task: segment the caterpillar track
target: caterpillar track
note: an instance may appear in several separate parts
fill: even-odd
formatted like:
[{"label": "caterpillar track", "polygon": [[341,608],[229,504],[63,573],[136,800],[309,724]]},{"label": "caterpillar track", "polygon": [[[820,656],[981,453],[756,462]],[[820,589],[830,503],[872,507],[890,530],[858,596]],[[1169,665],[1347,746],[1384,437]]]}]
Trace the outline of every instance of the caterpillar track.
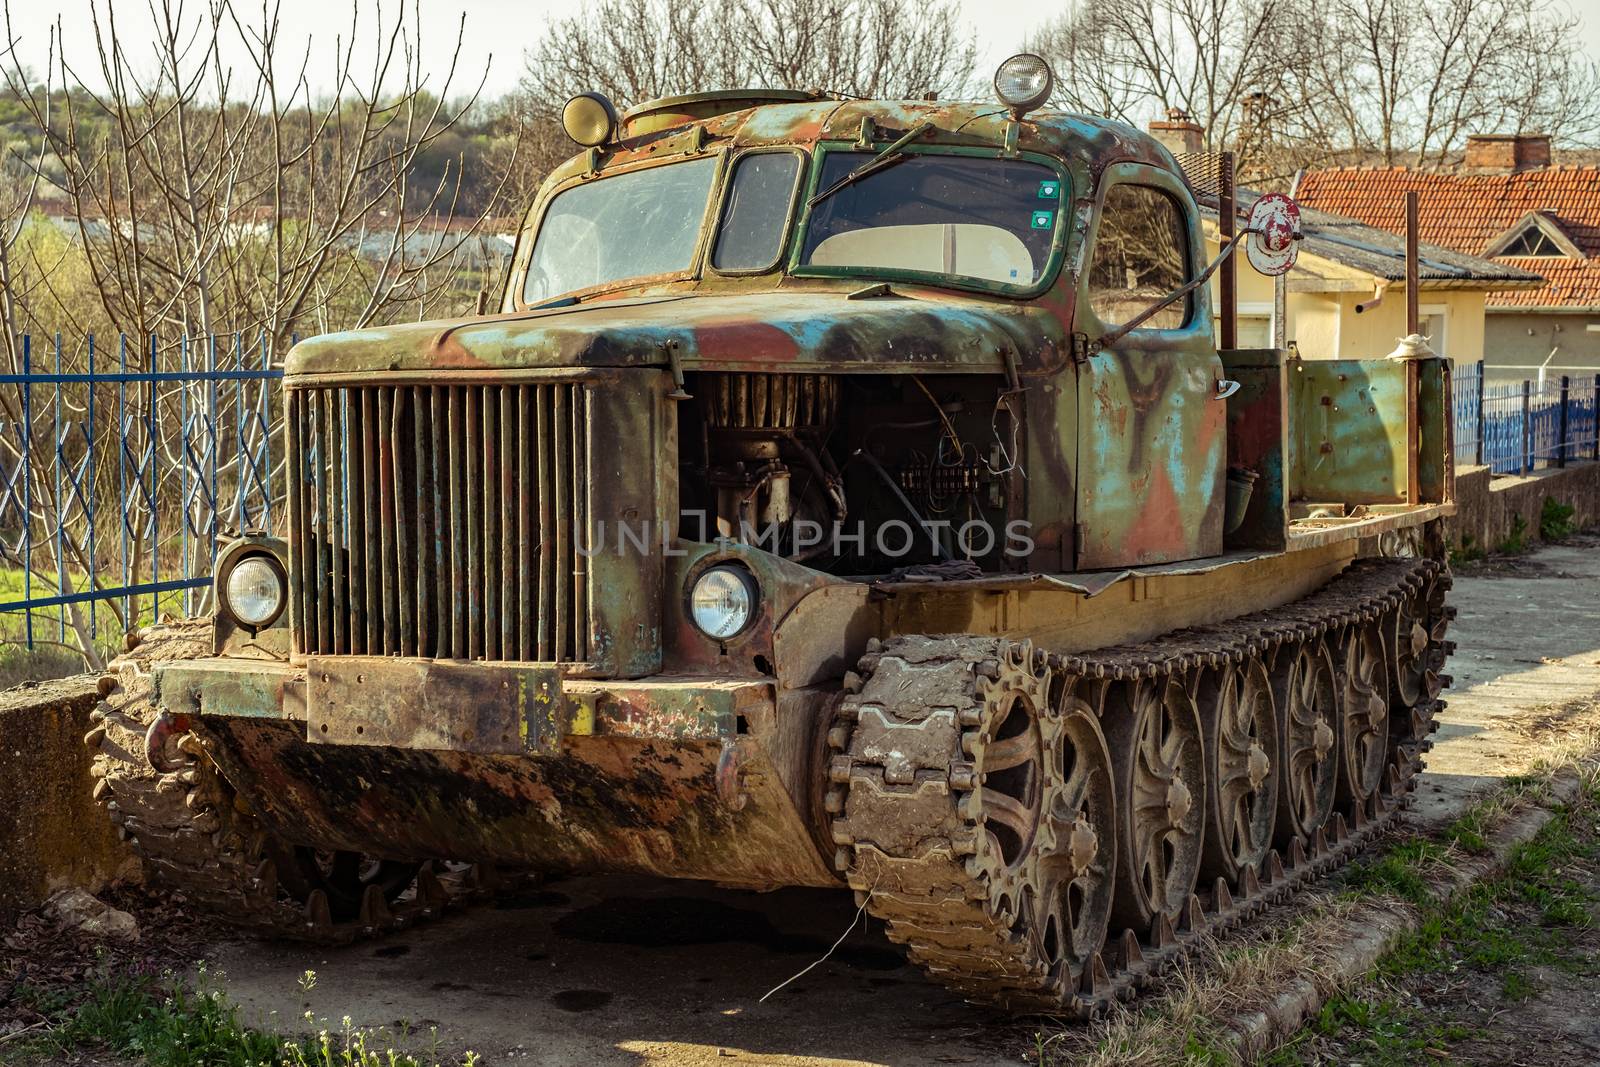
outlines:
[{"label": "caterpillar track", "polygon": [[440,870],[433,865],[370,860],[356,853],[317,853],[283,844],[265,830],[216,770],[196,733],[186,733],[167,742],[161,759],[182,769],[158,772],[147,757],[146,734],[157,715],[151,664],[193,658],[210,653],[210,620],[187,620],[153,628],[100,679],[100,699],[85,741],[93,755],[94,794],[131,848],[140,856],[147,876],[221,919],[263,937],[331,944],[346,943],[409,927],[502,888],[504,876],[484,865]]},{"label": "caterpillar track", "polygon": [[1226,931],[1350,858],[1408,804],[1442,701],[1450,576],[1442,563],[1427,559],[1360,560],[1319,592],[1283,607],[1137,644],[1078,654],[1055,654],[1022,642],[966,636],[897,638],[869,649],[836,709],[826,801],[839,868],[868,911],[929,975],[969,999],[1008,1010],[1088,1018],[1131,996],[1193,949],[1203,931]]}]

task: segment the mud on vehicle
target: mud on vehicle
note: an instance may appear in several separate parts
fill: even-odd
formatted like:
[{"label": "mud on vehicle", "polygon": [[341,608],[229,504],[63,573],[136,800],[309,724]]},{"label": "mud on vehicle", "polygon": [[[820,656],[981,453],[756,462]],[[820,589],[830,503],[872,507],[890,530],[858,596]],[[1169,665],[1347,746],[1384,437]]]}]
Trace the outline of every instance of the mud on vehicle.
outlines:
[{"label": "mud on vehicle", "polygon": [[[1041,110],[1049,71],[1026,55],[1001,68],[1001,104],[862,101],[766,90],[690,94],[617,113],[595,94],[573,99],[564,120],[584,151],[551,173],[527,215],[498,312],[474,318],[326,335],[295,346],[285,373],[286,524],[221,551],[214,618],[149,633],[103,680],[95,790],[155,876],[242,922],[280,935],[342,939],[402,926],[494,884],[497,871],[634,872],[747,886],[849,887],[929,975],[976,1002],[1087,1016],[1169,966],[1202,929],[1232,926],[1344,858],[1405,803],[1438,710],[1449,613],[1439,522],[1452,508],[1448,365],[1440,358],[1305,361],[1281,350],[1217,350],[1200,209],[1182,168],[1159,143],[1122,124]],[[1282,202],[1242,237],[1279,270],[1293,257],[1293,207]]]}]

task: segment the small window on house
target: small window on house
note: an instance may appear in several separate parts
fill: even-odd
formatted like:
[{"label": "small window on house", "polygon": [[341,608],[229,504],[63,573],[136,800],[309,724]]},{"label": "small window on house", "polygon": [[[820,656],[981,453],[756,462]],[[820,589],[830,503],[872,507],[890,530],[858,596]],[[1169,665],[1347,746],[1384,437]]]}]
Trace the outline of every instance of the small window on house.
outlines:
[{"label": "small window on house", "polygon": [[1445,311],[1441,308],[1422,311],[1419,317],[1419,330],[1428,340],[1429,346],[1436,355],[1443,356],[1449,355],[1446,349],[1447,341],[1447,324]]},{"label": "small window on house", "polygon": [[1549,235],[1537,226],[1529,226],[1520,233],[1495,254],[1501,256],[1550,257],[1560,257],[1565,254]]},{"label": "small window on house", "polygon": [[[1121,325],[1184,284],[1188,277],[1188,235],[1183,213],[1177,202],[1163,191],[1147,186],[1127,184],[1114,186],[1107,194],[1089,272],[1089,301],[1097,317],[1108,326]],[[1141,324],[1144,329],[1168,329],[1182,327],[1188,318],[1189,298],[1165,307]]]},{"label": "small window on house", "polygon": [[782,248],[799,171],[800,156],[792,151],[755,153],[741,157],[735,165],[712,258],[713,267],[722,271],[764,270],[775,266]]}]

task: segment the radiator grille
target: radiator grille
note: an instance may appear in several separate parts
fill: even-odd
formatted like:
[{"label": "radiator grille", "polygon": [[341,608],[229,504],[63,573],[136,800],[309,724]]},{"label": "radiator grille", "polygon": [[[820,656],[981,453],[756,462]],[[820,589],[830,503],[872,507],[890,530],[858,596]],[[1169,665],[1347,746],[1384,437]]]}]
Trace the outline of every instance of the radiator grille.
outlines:
[{"label": "radiator grille", "polygon": [[296,649],[303,653],[565,662],[587,660],[590,611],[587,562],[580,550],[588,518],[590,390],[579,383],[294,388],[288,396],[290,493],[291,598]]}]

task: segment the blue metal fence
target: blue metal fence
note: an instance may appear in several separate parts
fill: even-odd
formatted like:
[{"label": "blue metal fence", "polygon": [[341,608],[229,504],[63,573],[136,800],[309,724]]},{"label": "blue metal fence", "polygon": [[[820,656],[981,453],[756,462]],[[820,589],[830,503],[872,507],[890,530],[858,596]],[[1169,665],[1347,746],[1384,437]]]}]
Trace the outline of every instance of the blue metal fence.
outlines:
[{"label": "blue metal fence", "polygon": [[1526,474],[1543,467],[1562,467],[1573,461],[1600,459],[1600,439],[1597,435],[1596,398],[1600,391],[1600,377],[1575,379],[1566,377],[1541,383],[1530,381],[1488,384],[1483,388],[1480,418],[1483,429],[1481,450],[1475,459],[1497,473]]},{"label": "blue metal fence", "polygon": [[281,377],[266,339],[233,335],[201,339],[120,338],[109,356],[90,337],[82,348],[68,348],[59,336],[42,346],[33,337],[22,337],[12,373],[0,374],[0,556],[6,568],[0,613],[20,612],[20,628],[8,624],[0,637],[33,646],[41,626],[57,640],[89,652],[100,639],[106,609],[123,629],[167,610],[191,612],[197,591],[209,585],[218,537],[226,532],[270,528],[274,519],[273,437],[278,407],[276,380]]}]

